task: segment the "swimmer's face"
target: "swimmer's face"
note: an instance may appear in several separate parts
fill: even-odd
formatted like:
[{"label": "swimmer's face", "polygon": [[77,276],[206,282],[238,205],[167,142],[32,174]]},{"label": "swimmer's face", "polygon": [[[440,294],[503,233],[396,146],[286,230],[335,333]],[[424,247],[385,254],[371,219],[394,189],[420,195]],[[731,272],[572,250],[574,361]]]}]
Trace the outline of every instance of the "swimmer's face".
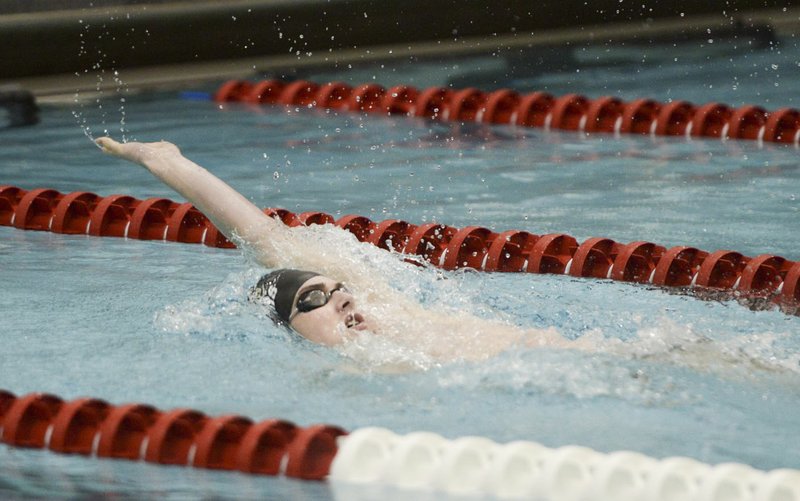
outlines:
[{"label": "swimmer's face", "polygon": [[[356,310],[356,303],[354,297],[342,284],[324,276],[315,276],[306,281],[299,289],[294,298],[290,320],[290,326],[301,335],[313,342],[330,346],[342,343],[349,334],[354,334],[359,331],[372,329],[364,315]],[[321,305],[305,312],[304,310],[325,302]]]}]

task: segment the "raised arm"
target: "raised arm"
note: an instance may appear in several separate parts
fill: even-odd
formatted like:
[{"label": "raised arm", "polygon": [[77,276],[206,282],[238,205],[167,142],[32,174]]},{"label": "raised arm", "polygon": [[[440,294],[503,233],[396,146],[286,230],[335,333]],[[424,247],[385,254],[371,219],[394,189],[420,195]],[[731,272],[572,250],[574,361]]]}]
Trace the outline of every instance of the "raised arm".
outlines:
[{"label": "raised arm", "polygon": [[[179,193],[206,215],[217,228],[231,240],[246,247],[252,257],[266,267],[288,267],[312,270],[351,282],[358,277],[362,283],[374,283],[380,275],[376,270],[355,268],[347,264],[348,251],[341,248],[338,256],[330,252],[329,243],[308,236],[308,231],[294,231],[273,218],[267,216],[256,206],[223,181],[202,167],[184,157],[175,145],[164,141],[152,143],[120,143],[107,137],[97,139],[97,144],[107,153],[143,166],[159,179]],[[353,242],[354,237],[348,235]]]},{"label": "raised arm", "polygon": [[120,143],[107,137],[98,139],[97,143],[105,152],[143,166],[159,179],[179,193],[201,211],[230,239],[248,247],[258,261],[269,267],[292,267],[316,271],[356,286],[376,317],[381,318],[381,332],[400,341],[411,349],[421,349],[439,359],[479,360],[518,345],[584,348],[581,344],[564,339],[554,329],[530,330],[478,317],[467,311],[455,312],[429,309],[387,282],[384,261],[354,252],[359,241],[343,230],[325,232],[318,227],[299,227],[291,229],[264,214],[260,209],[224,182],[199,165],[184,157],[176,146],[168,142],[146,143]]},{"label": "raised arm", "polygon": [[183,156],[178,148],[171,143],[163,141],[154,143],[120,143],[108,137],[103,137],[96,140],[102,151],[143,166],[159,179],[183,196],[209,218],[214,225],[230,240],[235,240],[251,247],[259,245],[264,241],[265,231],[275,230],[280,224],[268,217],[256,206],[227,184],[202,167]]}]

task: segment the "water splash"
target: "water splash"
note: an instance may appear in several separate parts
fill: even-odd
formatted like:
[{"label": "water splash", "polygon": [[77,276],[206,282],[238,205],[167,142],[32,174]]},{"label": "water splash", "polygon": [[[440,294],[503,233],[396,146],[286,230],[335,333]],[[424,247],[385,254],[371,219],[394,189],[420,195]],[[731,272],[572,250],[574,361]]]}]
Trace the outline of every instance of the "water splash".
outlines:
[{"label": "water splash", "polygon": [[[357,242],[351,234],[329,225],[313,225],[271,234],[277,266],[299,266],[317,270],[338,280],[348,275],[357,282],[353,290],[362,312],[385,321],[380,332],[359,334],[334,349],[319,348],[340,357],[337,370],[352,370],[364,374],[390,372],[434,372],[442,389],[455,386],[517,392],[522,391],[586,398],[611,397],[658,405],[683,405],[703,398],[703,391],[693,388],[693,379],[706,377],[728,381],[786,376],[795,377],[800,373],[800,348],[783,332],[738,332],[739,318],[757,315],[734,303],[730,306],[704,303],[692,298],[667,295],[659,290],[617,283],[557,277],[475,273],[463,271],[445,273],[435,268],[414,266],[405,262],[402,255]],[[293,339],[286,331],[271,324],[266,314],[246,300],[247,292],[265,270],[255,265],[258,256],[245,254],[253,266],[246,272],[236,274],[199,299],[163,309],[157,323],[162,331],[221,339],[239,338],[249,342],[264,337]],[[396,305],[369,299],[375,294],[382,298],[386,283],[402,300],[420,304],[453,320],[447,328],[418,314],[398,315]],[[536,347],[536,336],[551,325],[565,338],[577,340],[568,348]],[[522,330],[526,336],[499,346],[485,344],[504,335],[504,327]],[[236,316],[259,318],[251,325],[241,324]],[[717,315],[728,319],[721,323],[712,320]],[[303,246],[289,245],[297,237]],[[754,324],[764,319],[751,317]]]},{"label": "water splash", "polygon": [[[113,99],[117,100],[116,112],[119,116],[117,129],[123,143],[130,139],[127,121],[126,96],[129,92],[128,86],[115,68],[116,62],[102,49],[105,39],[111,37],[106,25],[93,26],[91,23],[79,20],[83,28],[80,39],[78,58],[84,62],[84,69],[75,73],[77,89],[73,96],[74,107],[72,114],[77,124],[88,139],[94,144],[98,128],[102,135],[109,135],[112,121],[117,121],[108,109]],[[94,76],[94,88],[92,92],[84,89],[89,86],[84,82],[89,76]],[[114,85],[108,84],[109,76]]]},{"label": "water splash", "polygon": [[685,367],[701,372],[712,373],[729,377],[748,376],[756,372],[764,372],[800,375],[800,353],[779,346],[788,335],[766,332],[756,334],[715,336],[705,335],[696,331],[691,324],[677,322],[665,316],[646,320],[632,339],[625,340],[604,336],[599,330],[584,334],[583,338],[594,343],[598,351],[637,361],[643,361]]},{"label": "water splash", "polygon": [[[165,306],[154,314],[153,323],[157,330],[163,334],[190,337],[197,336],[216,341],[233,340],[244,341],[263,334],[262,326],[269,325],[264,315],[248,303],[247,296],[250,287],[257,279],[257,270],[248,270],[243,272],[232,273],[219,284],[198,297],[190,297],[178,303]],[[272,333],[280,337],[286,337],[277,327]]]}]

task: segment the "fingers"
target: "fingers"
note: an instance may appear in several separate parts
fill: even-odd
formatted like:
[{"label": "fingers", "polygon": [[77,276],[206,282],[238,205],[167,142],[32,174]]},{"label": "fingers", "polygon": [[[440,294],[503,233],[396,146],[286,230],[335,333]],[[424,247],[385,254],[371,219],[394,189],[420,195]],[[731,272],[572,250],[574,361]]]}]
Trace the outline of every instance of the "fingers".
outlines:
[{"label": "fingers", "polygon": [[102,151],[106,153],[113,154],[117,152],[121,144],[109,137],[102,137],[97,139],[96,139],[95,143],[100,147]]},{"label": "fingers", "polygon": [[95,142],[104,152],[149,168],[147,164],[154,161],[164,161],[181,156],[180,151],[176,146],[171,143],[163,141],[151,143],[128,142],[124,143],[120,143],[109,137],[97,138]]},{"label": "fingers", "polygon": [[139,164],[144,166],[145,156],[147,152],[143,145],[139,143],[120,143],[109,137],[97,138],[96,143],[101,149],[104,152],[128,161]]}]

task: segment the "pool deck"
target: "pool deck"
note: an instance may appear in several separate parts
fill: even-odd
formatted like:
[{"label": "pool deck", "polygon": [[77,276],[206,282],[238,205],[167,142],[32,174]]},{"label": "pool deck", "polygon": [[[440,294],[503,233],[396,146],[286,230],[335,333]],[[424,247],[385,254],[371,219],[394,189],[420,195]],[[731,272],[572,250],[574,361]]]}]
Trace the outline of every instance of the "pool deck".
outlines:
[{"label": "pool deck", "polygon": [[[120,86],[109,73],[119,69],[127,89],[173,88],[199,82],[252,77],[266,73],[290,78],[304,72],[395,60],[446,60],[459,57],[493,55],[521,59],[554,47],[651,44],[659,42],[725,37],[733,39],[749,38],[762,45],[795,36],[800,26],[800,6],[780,7],[761,1],[736,0],[726,13],[700,2],[664,2],[645,13],[619,11],[618,1],[593,1],[591,12],[582,1],[538,2],[535,14],[523,2],[499,0],[490,4],[479,2],[452,3],[416,0],[380,2],[380,8],[368,1],[335,2],[272,0],[239,0],[227,2],[154,2],[120,5],[113,1],[93,3],[102,7],[0,13],[0,59],[4,67],[0,88],[25,89],[44,99],[60,100],[77,92],[101,91]],[[82,2],[54,1],[55,7],[73,6]],[[97,77],[101,68],[107,74],[101,83]]]}]

